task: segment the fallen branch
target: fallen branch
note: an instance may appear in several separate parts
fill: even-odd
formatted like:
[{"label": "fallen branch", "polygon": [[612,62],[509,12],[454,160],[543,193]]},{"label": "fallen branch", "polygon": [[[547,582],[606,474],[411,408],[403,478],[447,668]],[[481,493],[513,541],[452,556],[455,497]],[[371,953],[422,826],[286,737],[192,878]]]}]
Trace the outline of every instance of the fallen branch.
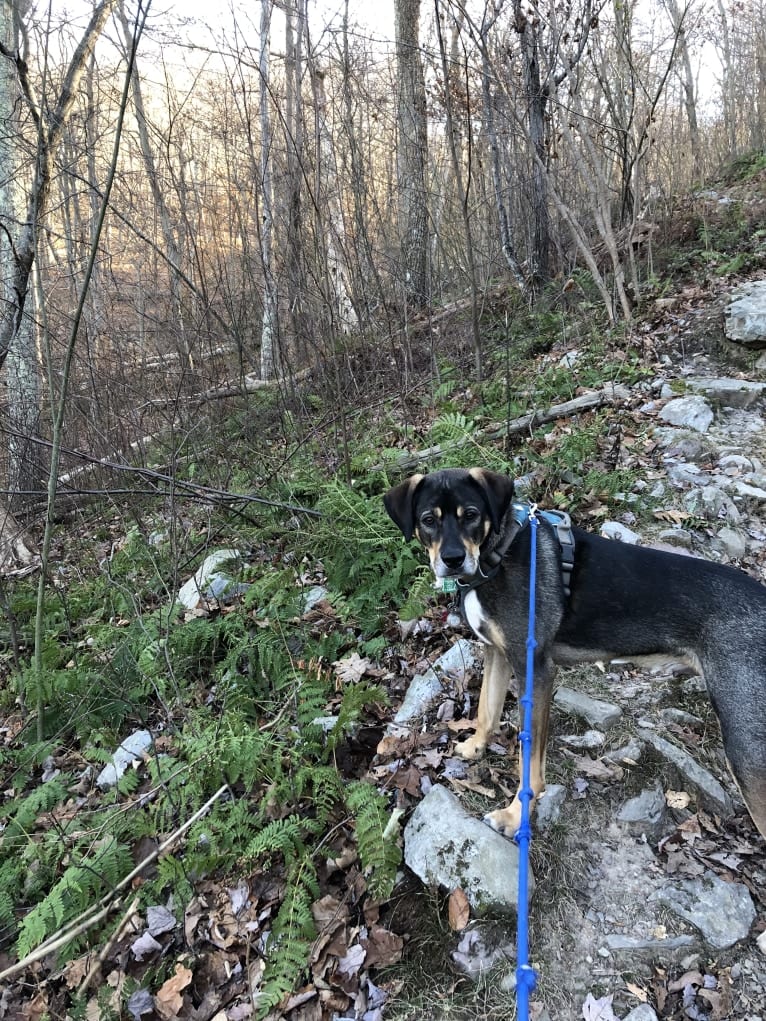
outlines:
[{"label": "fallen branch", "polygon": [[393,462],[375,465],[372,470],[396,469],[404,471],[412,469],[425,462],[441,457],[446,453],[459,448],[469,442],[487,441],[529,432],[540,425],[606,405],[620,404],[631,397],[629,388],[619,384],[610,384],[599,390],[583,394],[571,400],[544,410],[531,412],[500,426],[496,426],[485,430],[477,430],[473,435],[445,444],[436,445],[419,451],[405,453]]}]

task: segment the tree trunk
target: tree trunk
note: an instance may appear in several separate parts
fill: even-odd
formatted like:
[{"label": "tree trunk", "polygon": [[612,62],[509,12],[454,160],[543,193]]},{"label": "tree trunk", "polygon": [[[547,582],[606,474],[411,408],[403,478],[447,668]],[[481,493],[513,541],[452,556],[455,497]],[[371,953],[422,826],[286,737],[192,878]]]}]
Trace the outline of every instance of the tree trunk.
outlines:
[{"label": "tree trunk", "polygon": [[683,72],[681,79],[684,96],[684,105],[688,123],[694,180],[701,184],[702,174],[702,165],[701,150],[697,117],[695,90],[695,79],[686,34],[684,22],[688,13],[688,6],[682,10],[676,0],[666,0],[668,10],[676,37],[678,52],[681,59]]},{"label": "tree trunk", "polygon": [[273,246],[273,200],[271,159],[272,129],[269,105],[269,58],[272,0],[261,0],[259,69],[260,77],[261,174],[261,218],[260,241],[263,282],[263,302],[261,340],[261,379],[270,379],[274,375],[278,351],[278,331],[276,286],[273,274],[272,258]]},{"label": "tree trunk", "polygon": [[399,224],[404,294],[406,304],[417,309],[425,308],[429,301],[428,268],[428,214],[426,185],[427,129],[425,85],[419,47],[420,0],[394,0],[397,71],[397,186],[399,205]]}]

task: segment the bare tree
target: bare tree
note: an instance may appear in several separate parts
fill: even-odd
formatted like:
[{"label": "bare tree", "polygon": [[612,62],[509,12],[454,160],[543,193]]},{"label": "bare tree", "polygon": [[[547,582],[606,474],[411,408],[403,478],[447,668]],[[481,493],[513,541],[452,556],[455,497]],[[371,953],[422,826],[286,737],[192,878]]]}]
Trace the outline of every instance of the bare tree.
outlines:
[{"label": "bare tree", "polygon": [[[2,166],[17,168],[12,179],[6,181],[1,198],[0,214],[4,219],[0,249],[0,271],[3,283],[3,306],[0,310],[0,366],[7,362],[8,387],[12,397],[9,408],[11,442],[8,489],[21,491],[39,486],[39,469],[34,468],[34,459],[26,456],[25,445],[38,431],[41,366],[36,344],[33,278],[40,226],[47,210],[54,159],[65,126],[76,99],[80,82],[99,36],[118,0],[100,0],[70,61],[55,102],[40,103],[29,75],[29,63],[23,19],[28,10],[23,0],[0,0],[0,59],[4,69],[0,84],[0,115],[10,128],[5,135],[6,159]],[[26,116],[30,118],[36,133],[31,173],[24,157],[28,149]]]},{"label": "bare tree", "polygon": [[397,73],[397,187],[398,191],[402,270],[405,301],[416,308],[424,308],[429,302],[428,268],[428,209],[426,185],[426,168],[428,146],[425,85],[419,45],[420,0],[395,0],[395,18]]}]

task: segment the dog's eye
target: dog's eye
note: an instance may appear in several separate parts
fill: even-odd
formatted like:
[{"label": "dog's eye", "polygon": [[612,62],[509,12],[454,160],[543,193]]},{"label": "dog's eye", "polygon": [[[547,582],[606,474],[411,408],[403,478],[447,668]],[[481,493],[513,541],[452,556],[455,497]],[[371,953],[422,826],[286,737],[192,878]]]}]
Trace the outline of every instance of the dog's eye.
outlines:
[{"label": "dog's eye", "polygon": [[435,516],[431,513],[426,513],[421,516],[420,521],[423,526],[427,528],[431,528],[435,525],[436,521]]},{"label": "dog's eye", "polygon": [[481,516],[480,512],[477,508],[469,507],[464,510],[464,520],[468,522],[476,522]]}]

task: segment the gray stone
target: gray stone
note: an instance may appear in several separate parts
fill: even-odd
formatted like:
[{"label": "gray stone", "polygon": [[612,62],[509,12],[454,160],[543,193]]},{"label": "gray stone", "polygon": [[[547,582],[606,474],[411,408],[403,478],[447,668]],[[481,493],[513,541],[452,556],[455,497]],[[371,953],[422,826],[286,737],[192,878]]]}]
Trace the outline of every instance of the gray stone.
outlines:
[{"label": "gray stone", "polygon": [[220,602],[225,595],[236,595],[242,589],[223,568],[237,565],[241,559],[241,551],[234,549],[222,549],[208,555],[196,573],[181,587],[176,600],[188,610],[193,610],[208,601]]},{"label": "gray stone", "polygon": [[687,530],[679,527],[665,529],[659,533],[658,540],[669,545],[687,549],[691,548],[692,542],[692,534]]},{"label": "gray stone", "polygon": [[724,331],[727,338],[749,347],[759,348],[766,347],[766,279],[747,283],[737,288],[732,292],[730,301],[725,313]]},{"label": "gray stone", "polygon": [[627,744],[606,753],[603,757],[606,761],[622,765],[632,765],[636,764],[640,761],[643,751],[643,744],[636,739],[631,739]]},{"label": "gray stone", "polygon": [[692,486],[703,486],[709,484],[711,480],[711,476],[707,473],[702,471],[699,466],[691,462],[684,462],[676,464],[669,464],[667,467],[667,474],[670,481],[676,488],[680,488]]},{"label": "gray stone", "polygon": [[745,555],[746,549],[746,542],[742,533],[732,528],[726,526],[718,531],[716,537],[726,555],[732,559],[738,559]]},{"label": "gray stone", "polygon": [[683,502],[685,507],[692,515],[710,520],[726,520],[737,523],[740,519],[740,512],[730,497],[716,486],[705,486],[699,489],[695,489],[684,495]]},{"label": "gray stone", "polygon": [[405,724],[423,716],[433,701],[443,693],[441,675],[445,673],[453,674],[465,672],[477,664],[474,643],[461,638],[435,661],[432,666],[422,675],[416,675],[409,684],[405,697],[399,710],[394,717],[393,724]]},{"label": "gray stone", "polygon": [[622,716],[622,709],[617,705],[593,698],[585,694],[566,687],[559,687],[555,693],[554,700],[557,706],[563,711],[578,718],[584,719],[591,727],[601,730],[609,730],[619,722]]},{"label": "gray stone", "polygon": [[659,416],[662,421],[674,426],[693,430],[700,433],[706,433],[713,421],[714,414],[706,400],[699,395],[691,395],[683,397],[676,398],[668,402],[661,411]]},{"label": "gray stone", "polygon": [[139,730],[128,736],[114,753],[111,762],[106,765],[97,778],[98,787],[105,789],[116,785],[132,763],[137,760],[142,760],[152,747],[153,740],[149,730]]},{"label": "gray stone", "polygon": [[561,813],[561,809],[566,799],[566,788],[558,784],[547,784],[545,791],[536,801],[533,819],[533,828],[538,831],[543,831],[549,828],[559,820]]},{"label": "gray stone", "polygon": [[683,951],[696,944],[692,935],[685,935],[663,939],[633,937],[622,934],[608,934],[605,938],[605,942],[609,950],[615,954],[623,952],[630,954],[644,953],[649,956],[660,955],[664,958],[671,953]]},{"label": "gray stone", "polygon": [[414,676],[409,685],[404,699],[393,720],[394,724],[401,724],[408,723],[423,716],[433,701],[442,694],[442,681],[433,668],[429,668],[424,674]]},{"label": "gray stone", "polygon": [[594,749],[602,746],[605,741],[605,735],[600,731],[591,729],[580,735],[564,735],[559,738],[560,741],[568,746],[577,748]]},{"label": "gray stone", "polygon": [[[433,786],[416,808],[404,832],[405,862],[424,883],[438,885],[448,890],[463,889],[475,914],[514,914],[517,908],[519,848],[482,822],[466,813],[457,797],[439,784]],[[530,870],[530,895],[535,885]]]},{"label": "gray stone", "polygon": [[433,669],[446,673],[464,673],[476,665],[477,659],[475,652],[475,643],[461,638],[436,660],[433,665]]},{"label": "gray stone", "polygon": [[623,524],[615,521],[606,521],[601,526],[600,532],[602,536],[629,544],[639,544],[641,537]]},{"label": "gray stone", "polygon": [[641,1004],[632,1010],[624,1019],[624,1021],[658,1021],[657,1013],[647,1004]]},{"label": "gray stone", "polygon": [[754,469],[754,465],[751,459],[742,455],[729,453],[721,456],[718,462],[719,469],[728,474],[741,474],[750,472]]},{"label": "gray stone", "polygon": [[676,458],[685,462],[706,463],[716,457],[716,450],[709,436],[705,436],[686,430],[664,427],[656,427],[653,433],[654,437],[664,450],[663,458]]},{"label": "gray stone", "polygon": [[695,790],[699,803],[708,810],[728,819],[733,813],[733,805],[731,799],[719,782],[686,751],[666,740],[648,728],[643,728],[638,731],[638,736],[658,754],[675,768],[685,783]]},{"label": "gray stone", "polygon": [[303,597],[302,610],[304,614],[308,613],[312,610],[322,601],[326,599],[329,593],[326,587],[321,585],[315,585],[308,590]]},{"label": "gray stone", "polygon": [[661,710],[660,715],[663,720],[666,724],[673,724],[683,727],[688,727],[692,729],[702,729],[704,725],[702,720],[697,716],[674,707],[670,707]]},{"label": "gray stone", "polygon": [[755,909],[749,892],[743,884],[725,882],[712,872],[708,870],[701,878],[669,883],[653,894],[651,898],[666,906],[678,916],[698,929],[707,943],[716,950],[723,950],[746,938],[756,915]]},{"label": "gray stone", "polygon": [[715,404],[736,408],[747,408],[762,396],[766,387],[765,383],[725,377],[721,378],[707,379],[691,378],[686,381],[690,389],[702,394]]},{"label": "gray stone", "polygon": [[642,791],[638,796],[629,800],[622,806],[617,815],[617,821],[623,825],[629,833],[635,836],[645,835],[651,838],[656,838],[661,834],[666,810],[665,798],[661,789],[656,787]]},{"label": "gray stone", "polygon": [[728,479],[726,485],[726,489],[730,493],[737,499],[746,505],[757,506],[766,502],[766,490],[758,486],[753,485],[741,479]]}]

